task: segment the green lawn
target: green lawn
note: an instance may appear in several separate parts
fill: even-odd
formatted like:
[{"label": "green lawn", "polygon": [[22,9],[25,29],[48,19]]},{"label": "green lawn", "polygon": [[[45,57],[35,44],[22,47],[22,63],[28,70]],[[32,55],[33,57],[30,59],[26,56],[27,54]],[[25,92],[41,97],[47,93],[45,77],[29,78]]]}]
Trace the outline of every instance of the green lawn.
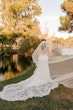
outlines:
[{"label": "green lawn", "polygon": [[[73,89],[66,88],[62,85],[58,85],[60,86],[54,90],[51,91],[50,95],[49,95],[45,97],[39,98],[40,97],[28,99],[27,101],[16,101],[12,102],[8,101],[0,100],[0,110],[73,110]],[[4,89],[3,88],[3,86],[7,85],[5,84],[15,83],[19,81],[23,80],[31,76],[34,70],[34,65],[32,65],[30,69],[23,75],[16,78],[11,79],[6,81],[0,82],[0,90]]]}]

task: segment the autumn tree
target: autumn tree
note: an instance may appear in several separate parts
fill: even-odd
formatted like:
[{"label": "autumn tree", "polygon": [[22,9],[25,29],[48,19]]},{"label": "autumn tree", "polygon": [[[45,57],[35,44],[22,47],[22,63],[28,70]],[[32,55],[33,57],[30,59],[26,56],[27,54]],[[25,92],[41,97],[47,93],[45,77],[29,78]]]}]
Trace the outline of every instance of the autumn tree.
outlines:
[{"label": "autumn tree", "polygon": [[[34,37],[39,35],[40,34],[41,34],[39,27],[39,23],[36,18],[37,16],[41,14],[41,8],[38,4],[38,0],[2,0],[0,4],[1,19],[2,25],[0,28],[0,34],[1,40],[2,41],[4,40],[3,37],[1,37],[2,36],[6,37],[9,41],[8,43],[10,51],[11,52],[13,53],[14,52],[13,47],[14,43],[15,45],[15,49],[17,45],[21,43],[22,45],[21,39],[20,42],[16,43],[16,39],[17,41],[20,37],[22,40],[22,36],[25,43],[26,39],[30,42],[31,37],[33,37],[35,38],[33,39],[38,39],[36,38]],[[33,46],[33,41],[31,41],[31,42]],[[3,44],[4,46],[4,41]]]},{"label": "autumn tree", "polygon": [[[39,15],[40,15],[41,11],[41,9],[39,5],[38,4],[38,0],[2,0],[1,4],[1,8],[0,9],[2,13],[2,19],[3,29],[1,29],[3,33],[13,33],[11,32],[16,33],[21,33],[25,35],[26,36],[32,35],[34,34],[33,31],[34,27],[38,29],[38,30],[40,33],[38,23],[35,17]],[[36,31],[35,32],[36,34]]]},{"label": "autumn tree", "polygon": [[61,27],[58,29],[66,31],[71,32],[73,31],[73,0],[64,0],[64,1],[61,5],[61,9],[67,14],[64,16],[60,16],[60,19]]}]

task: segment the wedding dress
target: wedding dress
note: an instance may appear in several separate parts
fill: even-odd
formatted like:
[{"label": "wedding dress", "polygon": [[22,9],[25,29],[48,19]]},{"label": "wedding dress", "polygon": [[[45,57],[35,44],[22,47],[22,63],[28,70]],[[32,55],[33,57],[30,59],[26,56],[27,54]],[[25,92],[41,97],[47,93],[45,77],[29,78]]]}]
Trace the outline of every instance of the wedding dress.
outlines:
[{"label": "wedding dress", "polygon": [[[58,77],[58,74],[54,79],[53,75],[51,76],[49,68],[49,64],[48,66],[49,62],[48,51],[44,44],[46,44],[46,43],[44,40],[38,47],[32,55],[33,62],[36,64],[36,68],[32,76],[27,79],[14,84],[7,85],[2,89],[4,90],[0,91],[0,98],[5,100],[12,101],[21,100],[25,100],[29,98],[36,97],[42,97],[48,95],[51,91],[52,89],[57,88],[60,83],[64,84],[65,86],[70,87],[71,82],[72,84],[73,78],[73,72],[70,76],[70,74],[63,75],[62,77],[62,75]],[[43,50],[44,50],[44,52],[40,51]],[[73,84],[72,85],[73,87]]]},{"label": "wedding dress", "polygon": [[41,97],[42,97],[49,94],[51,90],[57,87],[58,87],[58,83],[55,82],[51,79],[50,74],[49,68],[48,65],[48,56],[45,54],[41,55],[40,55],[38,59],[38,63],[36,69],[31,77],[25,80],[15,84],[12,84],[5,86],[2,92],[0,92],[0,98],[4,99],[5,100],[12,101],[21,100],[25,100],[32,97],[38,97],[36,96]]}]

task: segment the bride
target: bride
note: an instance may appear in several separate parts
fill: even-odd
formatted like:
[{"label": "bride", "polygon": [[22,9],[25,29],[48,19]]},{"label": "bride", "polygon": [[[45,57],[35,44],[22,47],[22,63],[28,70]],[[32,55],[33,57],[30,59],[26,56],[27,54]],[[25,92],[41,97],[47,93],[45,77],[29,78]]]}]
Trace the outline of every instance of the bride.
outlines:
[{"label": "bride", "polygon": [[48,64],[49,64],[49,59],[50,51],[47,46],[47,41],[43,40],[39,45],[35,51],[33,52],[32,57],[33,63],[37,64],[36,65],[36,68],[33,74],[30,78],[27,79],[14,84],[7,85],[2,89],[4,90],[0,91],[0,98],[5,100],[12,101],[21,100],[25,100],[29,98],[36,97],[42,97],[48,95],[51,91],[53,89],[57,87],[59,87],[57,86],[61,83],[68,87],[70,87],[70,84],[66,83],[70,80],[70,81],[73,80],[73,73],[72,75],[68,74],[61,76],[53,78],[54,77],[53,75],[51,76]]}]

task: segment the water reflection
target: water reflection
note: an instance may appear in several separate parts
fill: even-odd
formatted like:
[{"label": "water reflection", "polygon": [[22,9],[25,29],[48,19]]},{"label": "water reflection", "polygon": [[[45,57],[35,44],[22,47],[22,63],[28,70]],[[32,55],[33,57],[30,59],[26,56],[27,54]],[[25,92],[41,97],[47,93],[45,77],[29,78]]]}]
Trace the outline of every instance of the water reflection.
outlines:
[{"label": "water reflection", "polygon": [[24,73],[28,66],[30,66],[31,62],[30,64],[31,58],[29,57],[27,58],[23,55],[14,54],[12,55],[0,55],[0,80],[4,80],[12,78],[20,75]]}]

